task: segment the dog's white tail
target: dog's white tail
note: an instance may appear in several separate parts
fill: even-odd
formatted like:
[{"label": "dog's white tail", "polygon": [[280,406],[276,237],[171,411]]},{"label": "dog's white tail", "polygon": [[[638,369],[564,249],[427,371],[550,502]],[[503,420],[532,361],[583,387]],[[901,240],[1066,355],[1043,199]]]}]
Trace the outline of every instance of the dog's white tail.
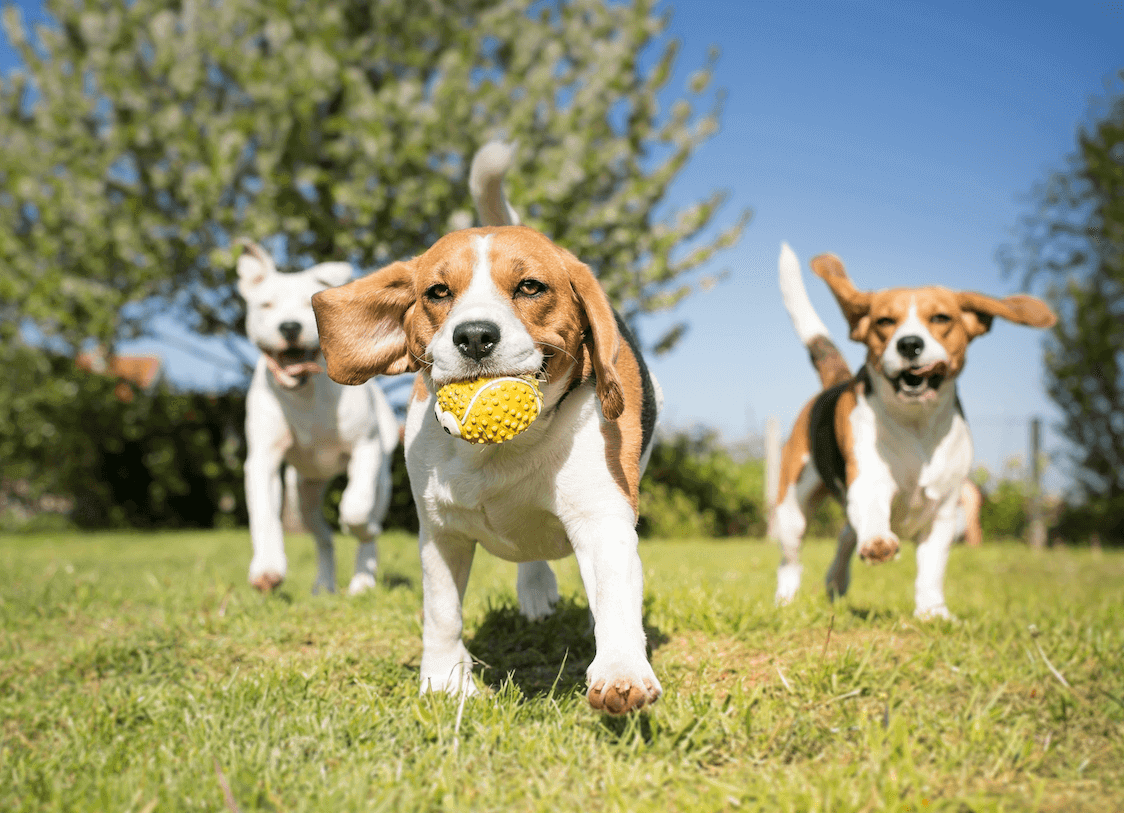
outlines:
[{"label": "dog's white tail", "polygon": [[482,146],[473,157],[469,174],[469,189],[475,204],[480,223],[485,226],[520,225],[520,217],[509,203],[503,189],[503,178],[513,162],[517,144],[492,141]]},{"label": "dog's white tail", "polygon": [[784,304],[793,322],[797,334],[803,345],[808,346],[816,336],[829,337],[828,330],[813,308],[803,281],[800,266],[797,256],[787,243],[782,243],[778,264],[780,287]]},{"label": "dog's white tail", "polygon": [[808,348],[812,362],[825,389],[850,379],[851,375],[847,362],[830,338],[826,327],[814,309],[805,288],[798,259],[788,244],[783,242],[778,263],[779,279],[783,302],[791,318],[798,336],[803,345]]}]

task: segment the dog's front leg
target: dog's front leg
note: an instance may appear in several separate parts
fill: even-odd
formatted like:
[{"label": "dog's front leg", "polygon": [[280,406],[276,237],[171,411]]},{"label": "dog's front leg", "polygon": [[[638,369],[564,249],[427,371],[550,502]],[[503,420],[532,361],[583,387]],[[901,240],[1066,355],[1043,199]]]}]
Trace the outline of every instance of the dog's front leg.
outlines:
[{"label": "dog's front leg", "polygon": [[655,702],[662,693],[662,687],[648,660],[642,620],[643,576],[636,532],[631,522],[614,517],[577,523],[567,527],[594,618],[596,656],[587,670],[588,700],[594,708],[613,714],[624,714]]},{"label": "dog's front leg", "polygon": [[[889,471],[873,471],[861,473],[847,489],[846,510],[848,520],[856,535],[858,555],[865,561],[872,563],[888,561],[896,556],[900,549],[899,538],[891,531],[891,507],[896,488]],[[869,469],[877,469],[872,463],[868,463]]]},{"label": "dog's front leg", "polygon": [[245,466],[245,487],[253,555],[249,570],[249,582],[263,592],[273,589],[284,580],[287,570],[281,514],[282,485],[280,468],[284,450],[277,444],[254,444],[249,451]]},{"label": "dog's front leg", "polygon": [[951,620],[952,616],[945,603],[943,588],[947,560],[955,532],[958,493],[954,492],[939,508],[928,533],[917,547],[917,575],[915,583],[915,616],[924,619],[938,618]]},{"label": "dog's front leg", "polygon": [[471,677],[472,659],[463,642],[462,604],[475,550],[475,542],[459,536],[431,532],[423,526],[419,539],[419,544],[423,576],[423,649],[421,665],[421,692],[436,691],[473,694],[477,691]]}]

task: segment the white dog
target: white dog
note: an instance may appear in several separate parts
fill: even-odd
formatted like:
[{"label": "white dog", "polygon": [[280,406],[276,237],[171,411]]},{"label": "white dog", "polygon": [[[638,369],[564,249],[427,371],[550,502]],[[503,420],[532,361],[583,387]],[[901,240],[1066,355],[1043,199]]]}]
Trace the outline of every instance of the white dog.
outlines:
[{"label": "white dog", "polygon": [[[648,661],[642,619],[642,572],[636,530],[639,479],[650,450],[660,395],[631,336],[588,267],[538,232],[514,224],[452,232],[414,260],[396,263],[365,278],[316,295],[313,301],[329,373],[337,382],[360,383],[377,374],[419,370],[406,421],[406,457],[419,517],[424,596],[422,691],[473,692],[472,659],[462,641],[462,600],[477,542],[496,556],[519,563],[518,592],[521,610],[531,619],[549,613],[558,597],[555,576],[545,560],[576,555],[595,623],[596,657],[587,670],[589,703],[611,713],[625,713],[655,701],[663,691]],[[543,410],[525,432],[499,445],[477,446],[447,434],[434,414],[435,392],[448,382],[535,373],[543,384]],[[484,222],[517,222],[501,191],[500,180],[511,156],[501,145],[488,145],[475,158],[470,183]]]},{"label": "white dog", "polygon": [[282,492],[281,465],[286,462],[297,474],[296,494],[301,518],[318,543],[318,573],[313,590],[335,592],[336,576],[332,532],[320,509],[325,491],[332,478],[346,470],[349,479],[339,506],[340,525],[360,541],[348,593],[354,594],[375,586],[378,538],[391,496],[391,456],[398,443],[398,423],[385,397],[373,380],[360,387],[342,387],[323,374],[318,363],[320,350],[310,298],[320,290],[346,282],[352,276],[349,263],[322,263],[299,273],[279,273],[267,251],[247,242],[237,264],[239,290],[247,305],[246,335],[262,352],[247,395],[245,486],[253,551],[248,580],[258,589],[267,592],[282,582],[287,572],[281,517]]}]

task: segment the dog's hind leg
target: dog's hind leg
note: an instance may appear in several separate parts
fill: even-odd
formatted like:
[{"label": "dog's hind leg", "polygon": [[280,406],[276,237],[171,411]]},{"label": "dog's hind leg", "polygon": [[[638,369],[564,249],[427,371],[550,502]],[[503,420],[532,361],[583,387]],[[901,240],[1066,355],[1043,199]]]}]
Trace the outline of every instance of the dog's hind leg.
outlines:
[{"label": "dog's hind leg", "polygon": [[832,600],[844,596],[848,590],[850,579],[850,565],[857,542],[857,536],[851,525],[847,522],[838,536],[836,555],[826,574],[825,582],[828,598]]},{"label": "dog's hind leg", "polygon": [[323,498],[329,481],[300,478],[297,487],[299,498],[301,517],[306,528],[313,535],[317,548],[317,559],[318,563],[317,576],[313,586],[313,593],[325,592],[332,593],[336,592],[336,570],[333,538],[331,529],[323,515],[322,508]]},{"label": "dog's hind leg", "polygon": [[517,591],[521,614],[531,621],[540,620],[552,614],[559,599],[556,577],[548,562],[543,561],[521,562],[518,566]]},{"label": "dog's hind leg", "polygon": [[383,453],[381,446],[377,442],[355,447],[348,465],[348,483],[340,502],[340,526],[358,540],[354,573],[349,584],[348,593],[353,596],[375,587],[378,561],[377,539],[382,530],[382,523],[389,505],[391,493],[391,455]]},{"label": "dog's hind leg", "polygon": [[790,603],[799,588],[802,572],[800,561],[800,548],[807,524],[806,517],[813,497],[822,486],[822,482],[814,466],[806,463],[798,478],[785,492],[785,496],[777,505],[770,523],[769,533],[778,543],[781,553],[781,563],[779,567],[775,601],[778,606]]}]

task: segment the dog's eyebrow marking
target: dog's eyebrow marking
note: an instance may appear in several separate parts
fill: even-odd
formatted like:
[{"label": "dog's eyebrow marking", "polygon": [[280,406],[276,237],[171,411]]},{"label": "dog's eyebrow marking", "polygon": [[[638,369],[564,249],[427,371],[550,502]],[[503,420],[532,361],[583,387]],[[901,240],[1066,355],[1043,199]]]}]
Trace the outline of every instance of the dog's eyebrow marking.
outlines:
[{"label": "dog's eyebrow marking", "polygon": [[525,261],[522,257],[517,257],[512,264],[512,270],[518,274],[523,274],[527,269]]}]

